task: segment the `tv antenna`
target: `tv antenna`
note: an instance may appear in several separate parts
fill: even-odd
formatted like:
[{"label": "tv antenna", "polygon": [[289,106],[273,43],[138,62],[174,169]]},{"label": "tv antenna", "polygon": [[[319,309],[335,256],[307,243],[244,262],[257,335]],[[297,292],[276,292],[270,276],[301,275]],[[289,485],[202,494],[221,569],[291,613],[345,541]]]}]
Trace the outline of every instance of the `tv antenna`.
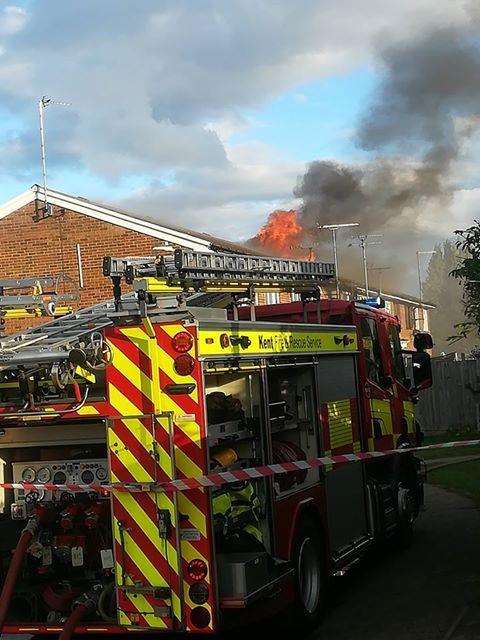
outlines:
[{"label": "tv antenna", "polygon": [[355,245],[360,247],[362,251],[363,264],[364,270],[364,275],[366,298],[370,297],[369,296],[368,276],[367,255],[367,251],[366,247],[373,245],[379,245],[383,243],[380,241],[369,241],[370,238],[382,238],[384,234],[360,234],[356,236],[352,236],[354,242],[352,242],[347,246],[353,246]]},{"label": "tv antenna", "polygon": [[290,245],[290,249],[293,250],[301,250],[308,251],[308,254],[307,261],[312,262],[313,262],[315,258],[314,247],[315,247],[321,244],[318,242],[314,242],[307,246],[301,245]]},{"label": "tv antenna", "polygon": [[43,96],[38,102],[39,120],[40,143],[41,147],[41,154],[42,174],[43,180],[44,200],[43,217],[48,217],[51,213],[51,209],[48,203],[47,194],[47,180],[46,157],[45,134],[45,108],[50,105],[54,105],[68,107],[72,105],[69,103],[55,100],[47,96]]}]

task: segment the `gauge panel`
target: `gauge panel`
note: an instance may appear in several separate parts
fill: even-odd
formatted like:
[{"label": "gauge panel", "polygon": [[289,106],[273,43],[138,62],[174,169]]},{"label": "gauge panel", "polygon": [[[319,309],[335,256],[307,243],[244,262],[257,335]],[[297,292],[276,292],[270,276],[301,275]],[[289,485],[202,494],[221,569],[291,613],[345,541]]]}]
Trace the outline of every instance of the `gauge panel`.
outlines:
[{"label": "gauge panel", "polygon": [[[104,483],[108,478],[108,468],[106,459],[85,459],[81,460],[39,461],[13,463],[13,482],[19,482],[44,484],[51,482],[58,485]],[[40,489],[38,493],[38,500],[50,500],[59,498],[60,491],[53,492]],[[15,490],[15,500],[25,499],[27,491],[21,490]]]},{"label": "gauge panel", "polygon": [[28,467],[24,468],[21,474],[21,479],[23,482],[32,483],[35,481],[36,477],[36,470],[31,467]]},{"label": "gauge panel", "polygon": [[48,467],[43,467],[38,470],[37,475],[37,482],[43,484],[49,482],[50,482],[52,476],[52,472],[50,468]]}]

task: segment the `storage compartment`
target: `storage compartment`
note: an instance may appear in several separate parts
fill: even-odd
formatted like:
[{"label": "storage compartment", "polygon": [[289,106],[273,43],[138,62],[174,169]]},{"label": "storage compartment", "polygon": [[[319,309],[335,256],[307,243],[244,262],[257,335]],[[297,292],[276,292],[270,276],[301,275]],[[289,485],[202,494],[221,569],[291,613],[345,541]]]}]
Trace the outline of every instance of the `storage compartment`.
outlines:
[{"label": "storage compartment", "polygon": [[[6,619],[6,626],[61,627],[80,598],[94,597],[97,604],[81,623],[116,624],[113,546],[109,495],[88,488],[108,482],[107,450],[105,440],[105,425],[56,425],[10,428],[6,430],[4,441],[0,441],[0,455],[5,482],[48,485],[44,488],[29,487],[3,491],[3,506],[0,518],[0,555],[1,581],[3,585],[15,550],[20,540],[27,540]],[[48,483],[64,486],[58,489],[49,488]],[[31,531],[32,537],[21,536],[24,530]],[[86,485],[82,491],[68,485]],[[89,429],[93,442],[86,441]]]},{"label": "storage compartment", "polygon": [[218,569],[220,593],[224,598],[239,598],[243,599],[256,592],[264,586],[269,580],[269,566],[270,564],[268,554],[264,553],[232,553],[218,555]]},{"label": "storage compartment", "polygon": [[[272,458],[274,463],[284,463],[302,461],[317,457],[318,453],[318,441],[316,425],[315,404],[315,386],[314,371],[311,365],[302,366],[296,361],[295,366],[281,367],[272,367],[268,369],[268,388],[270,429],[272,436]],[[315,469],[306,469],[298,472],[274,476],[275,493],[279,497],[318,482],[319,472]]]},{"label": "storage compartment", "polygon": [[[209,363],[205,377],[207,416],[207,432],[209,447],[210,469],[215,472],[228,471],[261,465],[265,462],[264,447],[264,435],[262,431],[263,400],[260,368],[253,363],[245,363],[245,370],[235,369],[230,365],[227,371],[222,363]],[[212,492],[212,507],[214,522],[216,552],[220,554],[251,553],[262,553],[270,550],[270,530],[268,524],[269,501],[267,482],[263,479],[254,479],[222,486]]]}]

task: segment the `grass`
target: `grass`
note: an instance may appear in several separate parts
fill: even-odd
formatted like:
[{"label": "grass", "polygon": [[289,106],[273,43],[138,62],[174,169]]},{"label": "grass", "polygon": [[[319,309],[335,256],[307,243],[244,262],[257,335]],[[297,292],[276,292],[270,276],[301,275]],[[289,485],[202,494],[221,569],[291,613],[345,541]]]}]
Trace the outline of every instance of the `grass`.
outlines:
[{"label": "grass", "polygon": [[[436,449],[419,452],[420,457],[427,460],[442,458],[450,458],[480,454],[480,446],[470,446],[468,447],[461,447],[449,449]],[[480,439],[480,433],[475,430],[466,430],[464,431],[449,431],[439,434],[426,436],[422,445],[436,444],[444,442]]]},{"label": "grass", "polygon": [[476,460],[452,465],[428,472],[428,481],[433,484],[455,492],[461,494],[474,500],[477,505],[480,506],[480,460]]}]

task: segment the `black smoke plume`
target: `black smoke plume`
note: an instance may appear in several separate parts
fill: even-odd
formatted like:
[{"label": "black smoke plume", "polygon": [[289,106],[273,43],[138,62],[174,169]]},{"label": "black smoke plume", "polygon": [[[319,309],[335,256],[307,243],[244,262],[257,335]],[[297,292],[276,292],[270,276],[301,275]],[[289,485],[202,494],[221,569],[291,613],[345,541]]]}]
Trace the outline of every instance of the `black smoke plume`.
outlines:
[{"label": "black smoke plume", "polygon": [[[464,150],[465,144],[478,130],[480,106],[480,52],[478,32],[448,28],[434,31],[412,40],[384,46],[378,53],[383,76],[368,109],[359,122],[355,136],[356,143],[372,159],[358,166],[345,165],[330,161],[316,161],[309,164],[304,176],[300,178],[294,193],[302,200],[300,220],[308,238],[318,237],[317,225],[355,221],[360,223],[359,232],[384,234],[383,243],[369,263],[386,263],[392,267],[385,275],[385,285],[407,290],[413,288],[405,277],[405,267],[415,267],[415,250],[438,239],[435,228],[426,229],[422,214],[427,207],[436,209],[438,217],[447,215],[451,198],[458,186],[452,182],[452,169]],[[343,237],[343,275],[355,277],[360,275],[358,257],[353,248],[346,250],[346,243]]]}]

